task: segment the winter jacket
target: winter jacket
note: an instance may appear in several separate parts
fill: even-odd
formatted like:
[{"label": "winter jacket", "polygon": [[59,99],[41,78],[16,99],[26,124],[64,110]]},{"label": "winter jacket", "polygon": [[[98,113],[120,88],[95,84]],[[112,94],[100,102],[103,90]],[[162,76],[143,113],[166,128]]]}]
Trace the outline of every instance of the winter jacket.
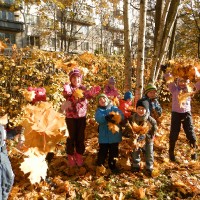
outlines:
[{"label": "winter jacket", "polygon": [[125,118],[129,118],[131,115],[130,106],[133,106],[132,101],[129,101],[129,102],[123,99],[120,99],[119,102],[119,108],[123,113]]},{"label": "winter jacket", "polygon": [[[176,112],[181,113],[190,112],[191,110],[191,97],[188,97],[182,105],[180,105],[178,98],[178,96],[181,91],[185,92],[189,92],[188,91],[187,87],[183,89],[182,89],[174,82],[170,82],[168,85],[169,91],[171,92],[172,96],[172,112]],[[196,90],[200,90],[200,82],[198,82],[195,84]],[[165,74],[164,77],[166,78],[172,75],[168,74]]]},{"label": "winter jacket", "polygon": [[[88,100],[89,99],[93,97],[94,95],[99,93],[100,89],[100,87],[98,86],[93,87],[89,90],[85,90],[87,89],[82,85],[77,88],[78,87],[74,87],[70,84],[65,84],[63,94],[66,100],[64,107],[66,116],[66,118],[78,118],[85,117],[87,112]],[[79,89],[83,91],[83,97],[81,98],[76,98],[72,95],[73,93],[76,89]]]},{"label": "winter jacket", "polygon": [[109,97],[119,97],[120,96],[116,88],[114,87],[112,88],[108,85],[106,85],[104,91],[105,94]]},{"label": "winter jacket", "polygon": [[143,126],[145,123],[146,122],[148,123],[149,129],[146,134],[150,136],[152,138],[155,134],[157,130],[157,124],[155,119],[148,114],[150,113],[145,113],[147,114],[143,116],[139,116],[136,112],[134,113],[133,113],[129,119],[129,122],[130,124],[135,123],[140,126]]},{"label": "winter jacket", "polygon": [[98,139],[99,143],[104,143],[109,144],[114,143],[118,143],[122,141],[122,137],[121,128],[118,133],[113,133],[109,130],[108,126],[108,122],[106,121],[105,116],[109,114],[110,112],[115,111],[113,112],[118,112],[121,116],[121,120],[125,119],[124,118],[124,116],[122,112],[117,107],[110,104],[108,106],[104,108],[98,107],[95,114],[95,119],[99,125],[99,134]]},{"label": "winter jacket", "polygon": [[157,99],[151,99],[149,98],[145,95],[143,98],[143,99],[148,101],[149,103],[149,108],[150,114],[152,117],[156,114],[153,114],[156,112],[157,117],[160,117],[162,113],[162,109],[160,104],[159,103]]}]

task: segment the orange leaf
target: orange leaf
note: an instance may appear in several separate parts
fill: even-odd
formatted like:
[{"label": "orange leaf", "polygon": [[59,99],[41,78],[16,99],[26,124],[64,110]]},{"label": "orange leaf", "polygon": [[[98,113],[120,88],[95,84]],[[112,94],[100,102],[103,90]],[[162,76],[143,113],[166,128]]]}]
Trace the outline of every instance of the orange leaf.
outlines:
[{"label": "orange leaf", "polygon": [[83,95],[83,90],[79,89],[75,89],[77,90],[74,90],[73,95],[76,99],[81,98],[85,95]]}]

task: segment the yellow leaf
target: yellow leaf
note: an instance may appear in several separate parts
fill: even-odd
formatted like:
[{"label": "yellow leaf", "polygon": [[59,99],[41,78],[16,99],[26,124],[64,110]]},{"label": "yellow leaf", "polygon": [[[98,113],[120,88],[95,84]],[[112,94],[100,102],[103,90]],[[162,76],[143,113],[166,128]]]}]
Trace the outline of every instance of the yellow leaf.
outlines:
[{"label": "yellow leaf", "polygon": [[119,127],[117,125],[110,122],[108,122],[108,129],[114,134],[118,132],[119,132]]},{"label": "yellow leaf", "polygon": [[24,96],[27,101],[31,102],[35,97],[35,91],[29,91],[25,90],[23,93]]},{"label": "yellow leaf", "polygon": [[83,90],[79,89],[75,89],[77,90],[74,90],[73,95],[74,97],[78,99],[78,98],[82,98],[84,95],[83,94]]},{"label": "yellow leaf", "polygon": [[113,115],[112,120],[114,120],[116,124],[119,124],[121,121],[121,115],[117,112],[111,111],[113,112],[108,113],[112,115]]},{"label": "yellow leaf", "polygon": [[25,157],[24,162],[21,163],[20,169],[26,174],[26,173],[30,173],[29,177],[31,184],[38,183],[41,181],[41,178],[45,179],[47,174],[47,170],[48,168],[47,164],[45,160],[46,156],[45,154],[35,155],[31,148],[26,153],[28,156],[28,158],[26,158]]},{"label": "yellow leaf", "polygon": [[1,117],[0,118],[0,124],[2,125],[6,125],[8,122],[8,115],[7,114]]}]

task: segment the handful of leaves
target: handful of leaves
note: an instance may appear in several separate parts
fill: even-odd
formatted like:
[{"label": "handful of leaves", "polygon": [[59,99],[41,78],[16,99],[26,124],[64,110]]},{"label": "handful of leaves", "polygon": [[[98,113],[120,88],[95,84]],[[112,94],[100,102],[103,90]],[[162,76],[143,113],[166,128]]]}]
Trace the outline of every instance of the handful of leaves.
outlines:
[{"label": "handful of leaves", "polygon": [[114,122],[115,123],[109,122],[108,123],[108,127],[110,131],[114,134],[118,132],[119,132],[119,126],[118,126],[121,121],[121,115],[117,112],[115,112],[113,111],[108,114],[113,115],[112,119]]},{"label": "handful of leaves", "polygon": [[139,125],[134,122],[130,124],[129,124],[132,130],[132,132],[138,135],[142,135],[147,133],[149,129],[148,123],[146,121],[143,125]]}]

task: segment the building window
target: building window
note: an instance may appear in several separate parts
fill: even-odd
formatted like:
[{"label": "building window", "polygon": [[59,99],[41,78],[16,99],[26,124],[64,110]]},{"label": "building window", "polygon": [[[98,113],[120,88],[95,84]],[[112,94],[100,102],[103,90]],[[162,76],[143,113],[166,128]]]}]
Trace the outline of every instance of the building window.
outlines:
[{"label": "building window", "polygon": [[39,36],[29,36],[28,39],[27,44],[32,46],[36,46],[40,47],[40,41]]},{"label": "building window", "polygon": [[0,11],[0,19],[6,20],[10,20],[13,21],[14,19],[14,13],[13,12],[3,11],[4,10]]},{"label": "building window", "polygon": [[72,43],[71,41],[70,47],[71,49],[76,50],[78,49],[77,45],[78,47],[77,42],[78,41],[73,41]]},{"label": "building window", "polygon": [[83,42],[81,45],[81,50],[86,51],[84,50],[88,51],[89,49],[89,42]]},{"label": "building window", "polygon": [[34,15],[27,15],[26,18],[26,23],[32,25],[34,25],[38,24],[39,20],[39,17]]},{"label": "building window", "polygon": [[0,40],[3,41],[7,44],[15,44],[16,42],[15,38],[15,34],[8,33],[4,33],[0,32]]}]

